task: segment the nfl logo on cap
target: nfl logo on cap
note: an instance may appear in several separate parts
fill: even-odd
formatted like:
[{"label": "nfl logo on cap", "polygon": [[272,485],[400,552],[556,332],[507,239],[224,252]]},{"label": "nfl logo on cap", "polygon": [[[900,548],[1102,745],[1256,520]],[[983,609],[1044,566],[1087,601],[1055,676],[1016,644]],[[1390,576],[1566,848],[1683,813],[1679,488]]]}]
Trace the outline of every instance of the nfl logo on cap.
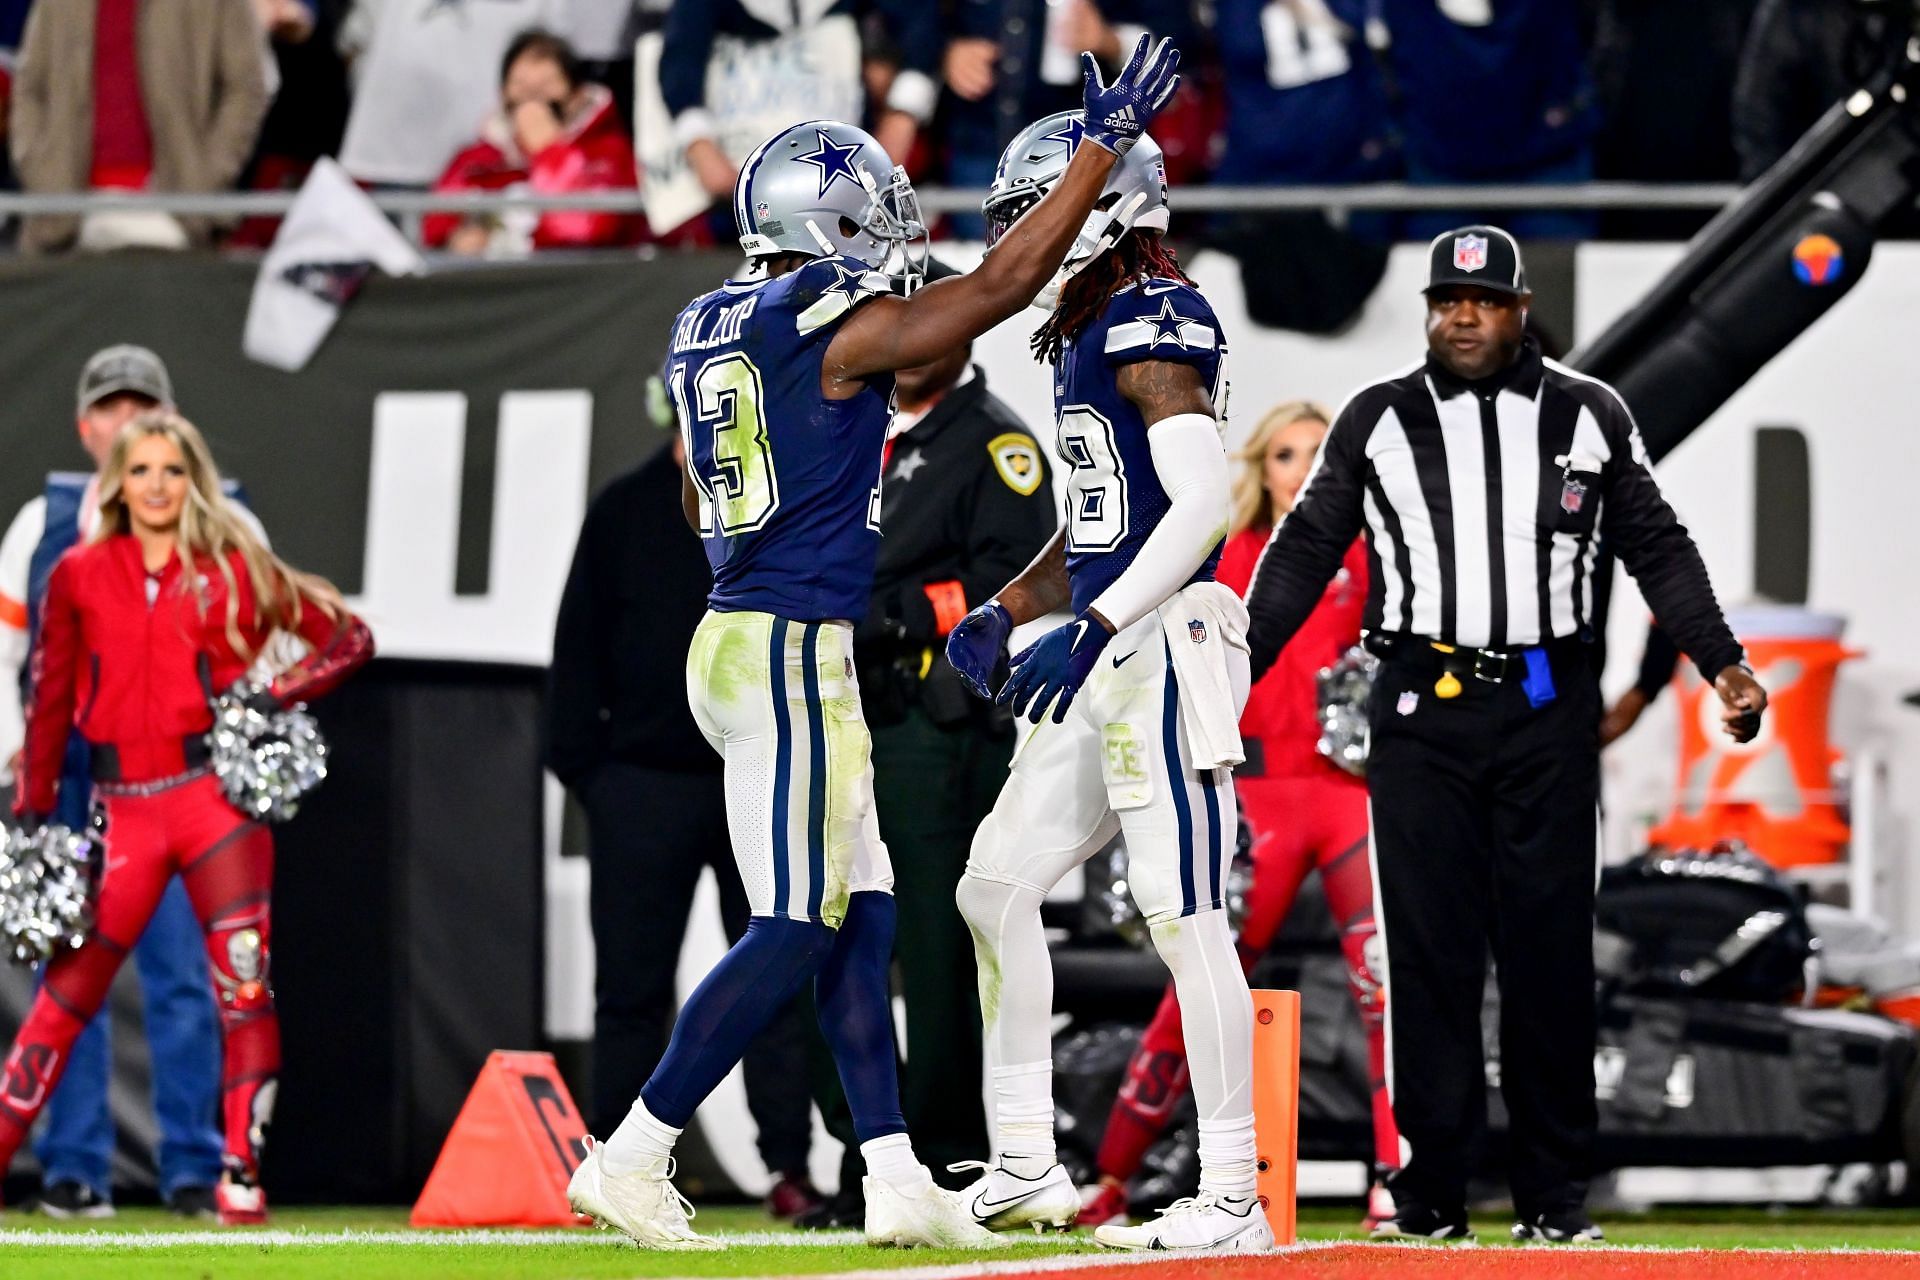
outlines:
[{"label": "nfl logo on cap", "polygon": [[1483,236],[1467,234],[1456,237],[1453,252],[1453,262],[1456,269],[1470,272],[1484,269],[1487,264],[1488,240]]}]

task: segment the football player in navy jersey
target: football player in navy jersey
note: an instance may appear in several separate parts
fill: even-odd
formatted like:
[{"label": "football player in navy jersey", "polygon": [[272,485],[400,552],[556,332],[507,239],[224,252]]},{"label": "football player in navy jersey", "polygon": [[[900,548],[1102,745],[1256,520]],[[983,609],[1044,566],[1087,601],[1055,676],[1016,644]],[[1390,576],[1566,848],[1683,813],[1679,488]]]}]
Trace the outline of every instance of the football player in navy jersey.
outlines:
[{"label": "football player in navy jersey", "polygon": [[[1059,535],[1030,567],[950,634],[949,660],[983,697],[1012,627],[1068,607],[1074,618],[1017,655],[998,698],[1030,721],[995,809],[977,833],[956,899],[974,934],[995,1099],[994,1159],[966,1194],[976,1218],[991,1227],[1071,1224],[1080,1199],[1055,1157],[1050,1046],[1052,980],[1039,906],[1052,885],[1114,836],[1125,836],[1131,890],[1172,973],[1187,1033],[1193,1091],[1199,1112],[1200,1195],[1178,1201],[1151,1225],[1098,1227],[1099,1242],[1121,1248],[1265,1250],[1274,1242],[1256,1197],[1251,1080],[1251,1002],[1223,908],[1222,873],[1237,825],[1230,767],[1244,759],[1236,723],[1250,688],[1245,609],[1233,591],[1213,580],[1229,515],[1229,477],[1222,436],[1226,408],[1225,339],[1210,307],[1160,240],[1168,218],[1160,150],[1144,138],[1108,174],[1105,190],[1060,270],[1035,302],[1051,312],[1032,345],[1053,367],[1059,457],[1068,469],[1066,519]],[[1035,122],[1009,144],[984,206],[991,238],[1016,235],[1072,171],[1092,135],[1080,113],[1063,113]]]},{"label": "football player in navy jersey", "polygon": [[1177,87],[1178,52],[1142,39],[1111,86],[1085,58],[1086,143],[1015,233],[1002,239],[974,272],[893,297],[883,268],[893,261],[913,273],[911,245],[924,237],[911,187],[874,138],[847,124],[817,120],[782,130],[747,158],[736,185],[734,212],[752,271],[689,304],[674,324],[664,376],[682,425],[687,464],[682,506],[704,541],[715,576],[707,613],[692,639],[686,675],[694,718],[723,759],[730,833],[753,913],[749,928],[685,1003],[663,1060],[607,1143],[591,1148],[568,1188],[573,1206],[651,1248],[717,1248],[689,1228],[690,1209],[670,1184],[672,1147],[698,1105],[738,1061],[747,1042],[810,976],[868,1167],[866,1233],[870,1243],[990,1247],[997,1243],[954,1194],[936,1186],[913,1152],[901,1114],[887,977],[894,925],[890,864],[874,818],[868,739],[852,662],[852,627],[867,611],[878,544],[878,486],[894,370],[925,364],[1016,313],[1054,276],[1115,167]]}]

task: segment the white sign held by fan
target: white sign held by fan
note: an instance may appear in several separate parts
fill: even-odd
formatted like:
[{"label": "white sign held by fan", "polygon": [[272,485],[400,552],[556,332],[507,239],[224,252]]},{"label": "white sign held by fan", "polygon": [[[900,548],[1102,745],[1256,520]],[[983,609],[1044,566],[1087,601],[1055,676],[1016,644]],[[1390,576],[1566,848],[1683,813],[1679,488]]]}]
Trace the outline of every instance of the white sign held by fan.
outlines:
[{"label": "white sign held by fan", "polygon": [[[706,75],[705,107],[714,120],[719,146],[736,167],[768,136],[796,122],[809,119],[859,120],[862,107],[859,33],[851,16],[835,15],[772,39],[750,41],[722,34],[715,37]],[[674,139],[658,76],[664,38],[656,32],[641,36],[635,47],[636,153],[643,174],[642,195],[649,224],[656,235],[667,233],[713,204]]]}]

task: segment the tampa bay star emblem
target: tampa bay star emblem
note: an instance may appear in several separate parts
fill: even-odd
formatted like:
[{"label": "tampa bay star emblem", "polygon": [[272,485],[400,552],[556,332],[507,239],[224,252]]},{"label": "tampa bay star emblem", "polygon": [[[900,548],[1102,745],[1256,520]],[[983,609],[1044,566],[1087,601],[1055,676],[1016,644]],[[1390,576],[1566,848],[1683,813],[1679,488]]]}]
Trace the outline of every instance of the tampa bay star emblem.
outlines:
[{"label": "tampa bay star emblem", "polygon": [[1011,432],[997,436],[988,442],[988,450],[997,474],[1008,487],[1022,496],[1030,496],[1037,490],[1044,476],[1038,445],[1033,438],[1023,433]]},{"label": "tampa bay star emblem", "polygon": [[858,189],[862,185],[851,161],[860,149],[857,144],[837,144],[823,127],[816,130],[819,147],[813,153],[792,157],[796,162],[813,165],[819,172],[817,196],[824,197],[835,181],[843,178]]},{"label": "tampa bay star emblem", "polygon": [[1181,332],[1182,326],[1192,322],[1192,318],[1181,316],[1174,310],[1173,301],[1170,297],[1163,301],[1161,311],[1155,315],[1142,317],[1142,321],[1153,330],[1149,345],[1150,349],[1155,348],[1163,341],[1170,341],[1182,346],[1186,344]]}]

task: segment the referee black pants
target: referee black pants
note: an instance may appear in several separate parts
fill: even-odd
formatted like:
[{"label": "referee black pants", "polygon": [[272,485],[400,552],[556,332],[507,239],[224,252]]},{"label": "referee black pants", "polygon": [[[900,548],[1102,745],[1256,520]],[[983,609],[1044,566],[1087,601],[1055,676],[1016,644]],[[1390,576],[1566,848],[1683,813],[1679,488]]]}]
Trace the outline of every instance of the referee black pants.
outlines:
[{"label": "referee black pants", "polygon": [[1390,1184],[1397,1201],[1463,1217],[1471,1153],[1484,1125],[1487,1082],[1481,1024],[1487,957],[1493,956],[1500,998],[1500,1082],[1510,1121],[1508,1167],[1516,1210],[1522,1218],[1583,1204],[1597,1123],[1593,1069],[1595,1038],[1592,927],[1597,868],[1599,692],[1586,658],[1577,653],[1553,665],[1558,697],[1535,709],[1517,680],[1495,685],[1463,675],[1460,695],[1444,700],[1434,693],[1438,673],[1392,659],[1383,662],[1370,699],[1372,741],[1368,765],[1377,913],[1387,956],[1389,1088],[1408,1159]]}]

